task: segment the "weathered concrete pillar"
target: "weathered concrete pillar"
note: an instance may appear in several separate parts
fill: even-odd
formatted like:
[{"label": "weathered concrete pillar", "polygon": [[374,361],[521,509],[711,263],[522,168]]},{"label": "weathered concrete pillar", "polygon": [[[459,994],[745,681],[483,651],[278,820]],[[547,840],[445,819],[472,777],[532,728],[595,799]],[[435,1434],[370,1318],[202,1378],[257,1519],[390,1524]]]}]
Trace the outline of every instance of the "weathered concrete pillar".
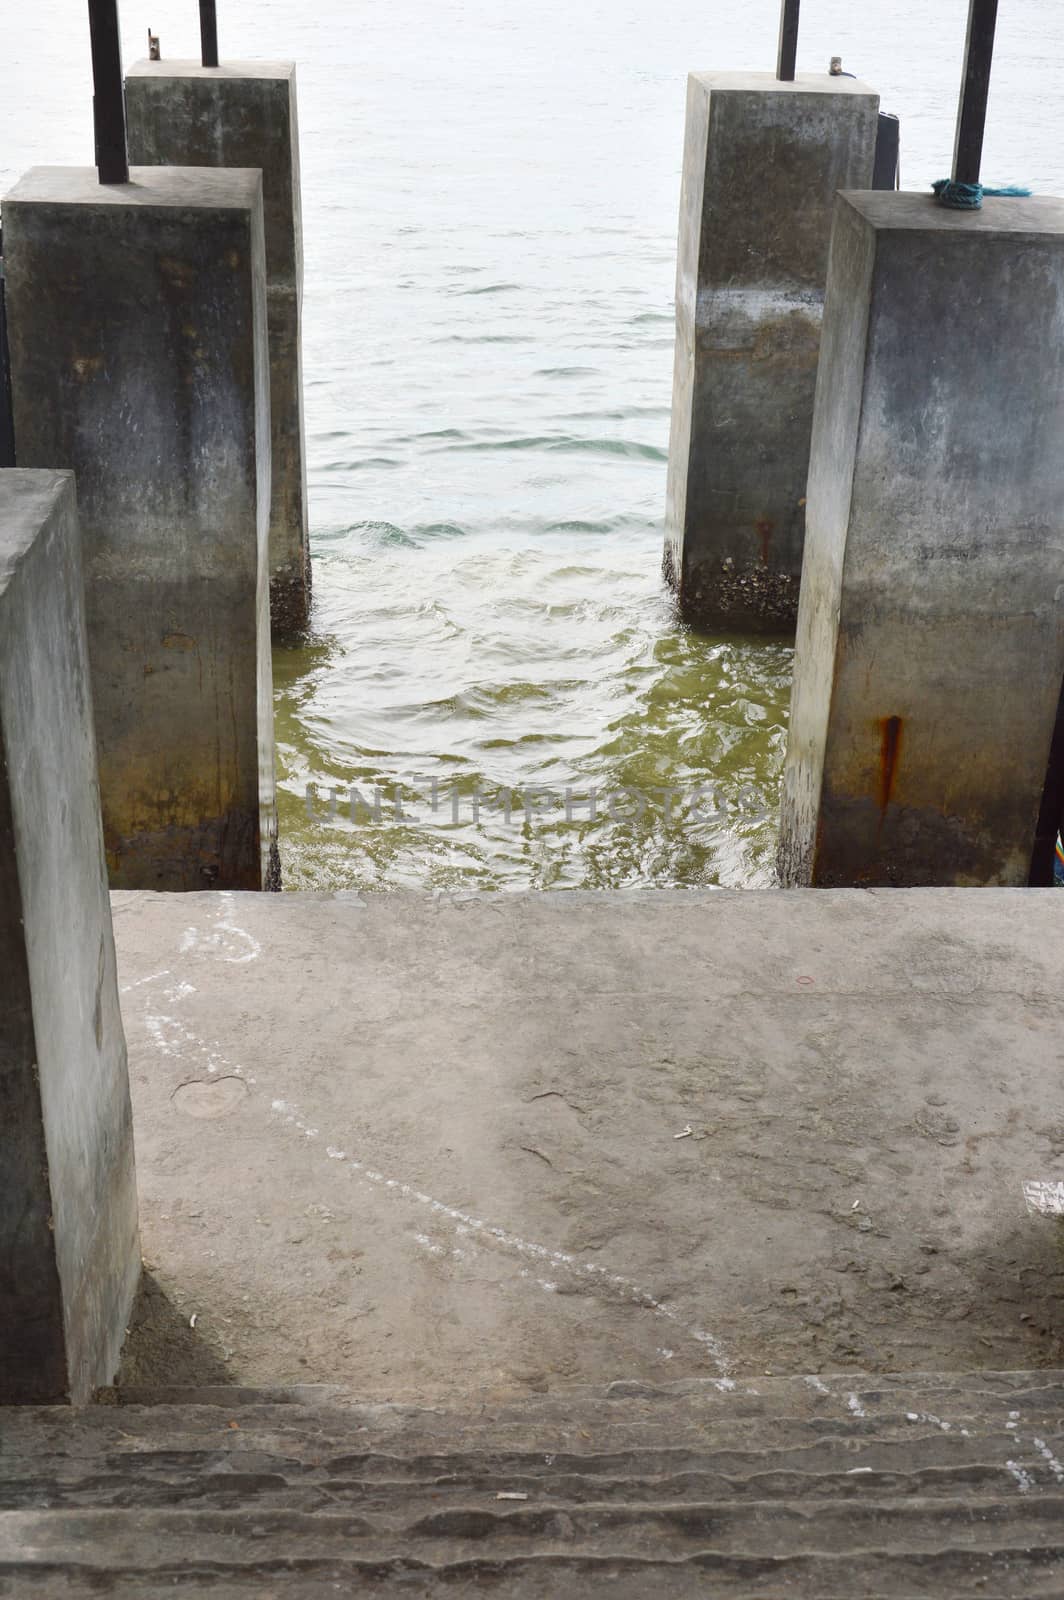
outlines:
[{"label": "weathered concrete pillar", "polygon": [[113,887],[167,890],[263,886],[276,859],[271,666],[266,575],[270,482],[270,438],[260,173],[141,167],[127,185],[100,187],[95,169],[35,169],[2,201],[17,461],[23,466],[73,467],[77,475],[107,858]]},{"label": "weathered concrete pillar", "polygon": [[810,73],[782,83],[768,73],[693,74],[689,79],[678,249],[676,339],[666,518],[665,571],[687,620],[708,627],[763,631],[792,631],[796,619],[804,534],[806,480],[833,196],[840,187],[871,187],[879,96],[859,81]]},{"label": "weathered concrete pillar", "polygon": [[229,62],[210,69],[192,61],[142,61],[135,64],[125,79],[129,160],[140,165],[259,167],[263,172],[272,414],[273,487],[270,538],[271,614],[275,636],[282,639],[298,634],[307,624],[311,591],[301,365],[302,238],[295,64],[291,62]]},{"label": "weathered concrete pillar", "polygon": [[130,1100],[101,830],[74,482],[70,473],[0,470],[0,1230],[0,1403],[88,1401],[94,1388],[113,1382],[140,1268]]},{"label": "weathered concrete pillar", "polygon": [[947,211],[919,194],[862,193],[839,196],[832,244],[809,479],[808,523],[789,738],[783,788],[780,869],[785,884],[1023,885],[1028,877],[1064,665],[1064,206],[1056,199],[987,199],[979,213]]}]

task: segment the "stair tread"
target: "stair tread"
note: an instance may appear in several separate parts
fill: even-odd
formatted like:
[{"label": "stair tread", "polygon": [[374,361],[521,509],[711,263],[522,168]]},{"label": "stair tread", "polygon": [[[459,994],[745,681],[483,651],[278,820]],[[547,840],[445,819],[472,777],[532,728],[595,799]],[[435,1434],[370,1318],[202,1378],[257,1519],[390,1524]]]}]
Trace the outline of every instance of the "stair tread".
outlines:
[{"label": "stair tread", "polygon": [[[645,1600],[648,1579],[662,1600],[701,1600],[711,1579],[715,1596],[732,1594],[750,1600],[780,1600],[781,1595],[831,1600],[898,1600],[934,1594],[937,1600],[966,1600],[975,1592],[994,1596],[996,1600],[1061,1600],[1064,1545],[1033,1550],[1013,1544],[992,1553],[950,1548],[929,1552],[852,1552],[772,1557],[695,1553],[684,1557],[550,1554],[433,1563],[404,1556],[383,1561],[354,1558],[263,1562],[240,1569],[191,1557],[170,1568],[150,1570],[136,1564],[106,1570],[72,1569],[54,1563],[37,1571],[18,1568],[19,1596],[36,1592],[55,1597],[101,1593],[101,1578],[108,1594],[147,1600],[175,1593],[175,1583],[216,1600],[251,1594],[295,1600],[315,1600],[355,1585],[361,1600],[395,1596],[444,1595],[453,1600],[496,1592],[511,1600],[553,1600],[561,1594],[609,1594],[617,1600]],[[11,1570],[0,1562],[0,1586]],[[579,1588],[561,1588],[567,1578],[578,1581]]]},{"label": "stair tread", "polygon": [[86,1409],[22,1408],[0,1412],[0,1597],[99,1593],[148,1600],[186,1586],[219,1600],[253,1593],[302,1600],[357,1585],[360,1595],[471,1596],[493,1590],[509,1600],[547,1600],[565,1591],[645,1600],[649,1570],[662,1600],[705,1594],[818,1597],[986,1594],[1064,1599],[1064,1373],[1047,1372],[767,1380],[730,1387],[690,1380],[673,1385],[613,1384],[566,1394],[470,1401],[467,1405],[356,1404],[327,1385],[264,1391],[157,1391]]}]

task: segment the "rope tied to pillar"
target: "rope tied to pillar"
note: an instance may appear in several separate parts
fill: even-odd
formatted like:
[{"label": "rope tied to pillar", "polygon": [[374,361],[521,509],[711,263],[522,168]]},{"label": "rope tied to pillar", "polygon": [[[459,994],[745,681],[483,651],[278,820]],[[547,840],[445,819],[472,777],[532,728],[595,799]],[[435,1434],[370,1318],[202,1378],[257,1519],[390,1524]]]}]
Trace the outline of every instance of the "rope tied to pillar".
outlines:
[{"label": "rope tied to pillar", "polygon": [[968,183],[946,178],[933,182],[932,188],[937,202],[947,208],[961,210],[979,210],[985,197],[1030,197],[1032,192],[1029,188],[1018,186],[989,187],[978,183]]}]

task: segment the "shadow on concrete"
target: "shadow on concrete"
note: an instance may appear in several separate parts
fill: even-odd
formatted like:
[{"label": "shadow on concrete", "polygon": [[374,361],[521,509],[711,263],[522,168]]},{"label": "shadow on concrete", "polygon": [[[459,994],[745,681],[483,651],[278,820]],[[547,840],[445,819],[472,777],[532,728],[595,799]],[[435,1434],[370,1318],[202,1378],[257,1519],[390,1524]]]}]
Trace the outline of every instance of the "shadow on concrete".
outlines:
[{"label": "shadow on concrete", "polygon": [[119,1383],[122,1388],[201,1387],[233,1384],[233,1378],[220,1350],[205,1328],[190,1326],[190,1313],[177,1307],[151,1273],[145,1270],[142,1275],[121,1360]]}]

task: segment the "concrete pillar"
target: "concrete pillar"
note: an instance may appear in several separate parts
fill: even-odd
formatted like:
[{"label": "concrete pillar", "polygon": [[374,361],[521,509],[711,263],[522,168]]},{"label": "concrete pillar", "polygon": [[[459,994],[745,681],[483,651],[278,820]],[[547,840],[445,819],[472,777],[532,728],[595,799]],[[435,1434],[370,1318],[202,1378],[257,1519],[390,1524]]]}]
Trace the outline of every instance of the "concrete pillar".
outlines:
[{"label": "concrete pillar", "polygon": [[134,168],[129,185],[101,187],[91,169],[34,169],[2,201],[17,459],[22,466],[73,467],[77,475],[107,858],[113,887],[166,890],[263,887],[276,863],[271,667],[266,580],[270,460],[261,188],[259,172]]},{"label": "concrete pillar", "polygon": [[808,523],[789,738],[783,786],[780,871],[786,885],[1026,885],[1064,668],[1064,202],[1053,199],[988,199],[975,214],[942,209],[927,195],[853,192],[839,197],[831,253],[809,478]]},{"label": "concrete pillar", "polygon": [[794,630],[804,538],[806,480],[833,196],[839,187],[871,187],[879,96],[859,81],[809,73],[784,84],[766,72],[694,74],[689,79],[678,249],[676,341],[666,517],[665,574],[678,593],[684,619],[705,627],[767,632]]},{"label": "concrete pillar", "polygon": [[303,630],[308,620],[311,586],[305,459],[301,355],[302,241],[295,63],[289,62],[230,62],[208,69],[194,61],[144,61],[135,64],[125,80],[130,161],[144,165],[258,167],[263,172],[271,387],[273,468],[270,549],[271,613],[275,637],[289,639]]},{"label": "concrete pillar", "polygon": [[113,1383],[140,1269],[130,1100],[101,830],[74,482],[70,473],[0,470],[0,1155],[0,1403],[87,1402],[94,1388]]}]

